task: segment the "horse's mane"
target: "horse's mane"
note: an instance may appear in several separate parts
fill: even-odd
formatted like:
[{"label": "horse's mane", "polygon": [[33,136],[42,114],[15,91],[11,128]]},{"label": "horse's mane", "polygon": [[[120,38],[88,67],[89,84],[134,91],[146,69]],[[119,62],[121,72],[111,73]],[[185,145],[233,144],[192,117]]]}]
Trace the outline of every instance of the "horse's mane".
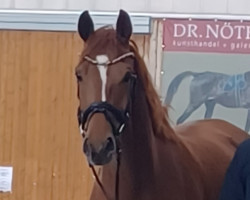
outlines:
[{"label": "horse's mane", "polygon": [[132,39],[130,42],[130,48],[132,52],[134,52],[137,62],[136,71],[137,75],[142,82],[143,84],[147,100],[149,106],[149,110],[151,114],[151,117],[154,134],[159,137],[164,137],[169,139],[173,138],[174,134],[174,132],[171,126],[168,121],[169,117],[168,116],[168,112],[167,107],[163,106],[155,88],[154,87],[151,78],[144,61],[140,55],[138,51],[138,48],[136,44]]}]

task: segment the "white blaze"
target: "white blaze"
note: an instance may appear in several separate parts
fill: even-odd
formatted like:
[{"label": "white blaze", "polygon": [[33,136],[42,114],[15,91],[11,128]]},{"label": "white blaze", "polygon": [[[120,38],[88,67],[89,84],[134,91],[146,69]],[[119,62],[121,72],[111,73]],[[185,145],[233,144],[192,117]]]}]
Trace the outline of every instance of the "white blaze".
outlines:
[{"label": "white blaze", "polygon": [[99,70],[102,83],[102,101],[106,101],[106,91],[105,93],[107,78],[107,64],[109,60],[107,56],[108,55],[97,55],[96,58],[97,64],[98,62],[97,66],[98,70]]}]

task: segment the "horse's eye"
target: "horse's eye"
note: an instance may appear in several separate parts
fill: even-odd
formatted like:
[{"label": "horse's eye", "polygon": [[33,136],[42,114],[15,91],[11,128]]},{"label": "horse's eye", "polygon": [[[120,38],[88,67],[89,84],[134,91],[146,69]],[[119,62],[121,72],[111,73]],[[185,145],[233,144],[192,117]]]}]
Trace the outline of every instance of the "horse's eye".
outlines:
[{"label": "horse's eye", "polygon": [[76,74],[77,81],[80,81],[78,82],[82,81],[82,76],[78,74]]}]

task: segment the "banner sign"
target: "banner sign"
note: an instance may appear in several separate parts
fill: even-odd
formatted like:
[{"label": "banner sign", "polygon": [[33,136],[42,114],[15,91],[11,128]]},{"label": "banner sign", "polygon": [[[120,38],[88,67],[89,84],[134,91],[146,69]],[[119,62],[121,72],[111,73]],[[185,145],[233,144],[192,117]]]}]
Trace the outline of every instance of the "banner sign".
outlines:
[{"label": "banner sign", "polygon": [[213,20],[209,20],[169,19],[164,20],[164,34],[163,38],[164,46],[164,51],[178,51],[207,52],[230,53],[237,53],[246,54],[250,53],[250,21],[239,21],[219,20],[217,21]]}]

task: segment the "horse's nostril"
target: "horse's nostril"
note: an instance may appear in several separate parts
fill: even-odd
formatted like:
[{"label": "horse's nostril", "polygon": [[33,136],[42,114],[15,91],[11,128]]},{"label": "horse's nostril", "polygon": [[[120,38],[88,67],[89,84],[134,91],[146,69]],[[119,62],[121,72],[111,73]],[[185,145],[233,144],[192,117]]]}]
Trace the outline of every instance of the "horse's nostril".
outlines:
[{"label": "horse's nostril", "polygon": [[106,147],[104,148],[108,151],[113,151],[115,148],[113,139],[110,137],[107,139]]},{"label": "horse's nostril", "polygon": [[87,138],[84,142],[83,147],[83,152],[86,154],[88,154],[89,150],[89,145],[88,140]]}]

